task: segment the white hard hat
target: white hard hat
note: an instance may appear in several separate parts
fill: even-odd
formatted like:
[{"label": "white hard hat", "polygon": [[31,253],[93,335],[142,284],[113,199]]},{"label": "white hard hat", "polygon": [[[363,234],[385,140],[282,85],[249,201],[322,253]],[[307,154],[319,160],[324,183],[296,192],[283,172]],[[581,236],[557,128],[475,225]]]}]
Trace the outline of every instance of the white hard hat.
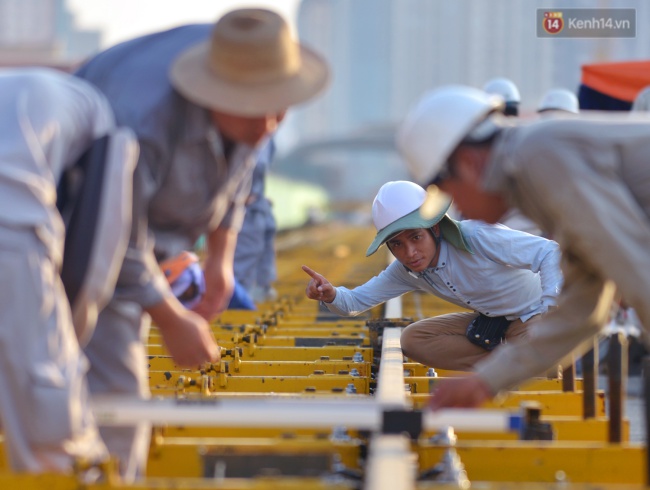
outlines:
[{"label": "white hard hat", "polygon": [[650,85],[641,91],[636,97],[632,106],[631,110],[635,112],[640,111],[650,111]]},{"label": "white hard hat", "polygon": [[459,144],[472,130],[492,112],[499,109],[503,104],[503,98],[488,94],[478,89],[466,86],[454,85],[442,87],[427,93],[420,100],[409,112],[399,128],[396,140],[397,146],[411,173],[419,183],[428,184],[440,171],[451,154]]},{"label": "white hard hat", "polygon": [[560,88],[550,90],[545,94],[540,103],[537,112],[541,112],[551,110],[558,110],[578,114],[579,112],[579,103],[575,94],[567,89]]},{"label": "white hard hat", "polygon": [[506,104],[511,103],[519,104],[521,100],[519,91],[516,85],[511,80],[504,78],[494,78],[485,83],[483,89],[486,93],[501,96],[504,100]]},{"label": "white hard hat", "polygon": [[383,185],[378,192],[373,202],[372,209],[373,222],[377,231],[376,236],[366,252],[366,256],[373,254],[384,242],[397,233],[405,230],[432,227],[442,220],[451,204],[450,196],[441,193],[436,205],[436,209],[426,218],[420,214],[420,208],[427,199],[427,192],[420,186],[410,181],[392,181]]},{"label": "white hard hat", "polygon": [[[372,255],[384,243],[394,236],[406,230],[420,229],[429,229],[439,224],[441,234],[448,243],[457,248],[472,253],[470,247],[463,234],[459,223],[452,219],[446,214],[451,204],[451,197],[433,186],[426,191],[417,184],[406,181],[393,181],[385,184],[381,187],[373,203],[372,211],[373,221],[377,230],[377,234],[366,252],[366,256]],[[425,213],[423,206],[428,208]]]}]

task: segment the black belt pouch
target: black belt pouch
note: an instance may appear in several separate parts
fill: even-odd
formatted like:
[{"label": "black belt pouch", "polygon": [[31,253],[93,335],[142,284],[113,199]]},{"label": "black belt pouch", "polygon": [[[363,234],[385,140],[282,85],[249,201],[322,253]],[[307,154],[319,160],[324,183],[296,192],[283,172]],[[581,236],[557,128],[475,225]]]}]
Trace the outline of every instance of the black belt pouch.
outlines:
[{"label": "black belt pouch", "polygon": [[466,330],[466,336],[470,342],[486,350],[490,351],[505,341],[505,335],[511,322],[503,316],[497,317],[489,317],[480,313],[477,318],[473,320]]}]

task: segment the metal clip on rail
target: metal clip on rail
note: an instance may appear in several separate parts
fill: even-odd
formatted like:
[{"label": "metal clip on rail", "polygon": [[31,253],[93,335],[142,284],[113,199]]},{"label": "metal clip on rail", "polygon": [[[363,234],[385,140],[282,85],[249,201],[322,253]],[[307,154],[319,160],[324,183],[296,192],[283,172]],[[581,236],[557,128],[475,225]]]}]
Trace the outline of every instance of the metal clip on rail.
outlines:
[{"label": "metal clip on rail", "polygon": [[453,428],[450,426],[442,429],[430,438],[429,442],[433,445],[447,448],[446,449],[440,462],[434,466],[422,472],[418,476],[418,481],[428,481],[432,480],[441,483],[451,483],[459,488],[464,489],[469,488],[470,485],[465,468],[455,448],[457,437]]},{"label": "metal clip on rail", "polygon": [[610,336],[607,360],[608,372],[609,414],[609,443],[621,443],[623,440],[623,426],[624,404],[626,389],[628,358],[628,349],[627,338],[623,332],[618,332]]},{"label": "metal clip on rail", "polygon": [[551,423],[541,421],[542,406],[540,402],[529,401],[521,404],[522,420],[522,424],[520,430],[520,440],[555,440],[555,435]]},{"label": "metal clip on rail", "polygon": [[583,419],[596,418],[596,408],[597,372],[599,355],[598,354],[598,339],[593,339],[593,348],[588,351],[582,358],[583,380]]}]

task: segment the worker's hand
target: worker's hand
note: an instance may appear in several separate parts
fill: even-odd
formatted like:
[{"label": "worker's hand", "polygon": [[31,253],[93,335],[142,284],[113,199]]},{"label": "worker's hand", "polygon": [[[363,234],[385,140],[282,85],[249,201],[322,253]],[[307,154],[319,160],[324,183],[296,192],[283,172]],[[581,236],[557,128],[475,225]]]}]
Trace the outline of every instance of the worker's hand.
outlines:
[{"label": "worker's hand", "polygon": [[204,272],[206,283],[206,290],[201,300],[192,310],[204,318],[209,321],[213,319],[221,313],[226,310],[233,294],[235,281],[233,271],[227,264],[218,264],[217,266],[211,267],[206,267]]},{"label": "worker's hand", "polygon": [[220,359],[220,349],[211,332],[208,322],[196,313],[186,310],[174,297],[168,297],[159,304],[147,309],[160,331],[166,348],[179,366],[184,367],[195,367],[208,362],[217,363]]},{"label": "worker's hand", "polygon": [[220,359],[220,349],[212,335],[209,325],[205,319],[191,311],[187,311],[187,317],[181,319],[174,328],[166,329],[161,331],[167,349],[175,360],[176,364],[182,367],[194,367],[199,366],[205,363],[218,363]]},{"label": "worker's hand", "polygon": [[314,300],[323,301],[330,304],[336,298],[336,290],[325,277],[319,274],[303,264],[302,269],[312,278],[308,284],[305,292],[306,292],[307,297]]},{"label": "worker's hand", "polygon": [[490,388],[483,379],[476,375],[466,377],[441,380],[437,385],[429,401],[429,406],[433,411],[444,408],[474,408],[479,406],[490,399],[494,396]]}]

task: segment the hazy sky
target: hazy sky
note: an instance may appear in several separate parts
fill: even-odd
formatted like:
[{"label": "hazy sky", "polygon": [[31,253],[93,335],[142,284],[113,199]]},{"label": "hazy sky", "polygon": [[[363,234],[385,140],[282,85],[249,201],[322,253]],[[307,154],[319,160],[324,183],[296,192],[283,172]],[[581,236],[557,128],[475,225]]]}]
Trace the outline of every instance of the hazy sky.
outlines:
[{"label": "hazy sky", "polygon": [[73,12],[79,27],[103,30],[102,49],[124,40],[143,34],[187,23],[202,22],[212,22],[232,8],[259,6],[273,9],[284,15],[293,26],[299,0],[105,0],[66,0],[66,3]]}]

